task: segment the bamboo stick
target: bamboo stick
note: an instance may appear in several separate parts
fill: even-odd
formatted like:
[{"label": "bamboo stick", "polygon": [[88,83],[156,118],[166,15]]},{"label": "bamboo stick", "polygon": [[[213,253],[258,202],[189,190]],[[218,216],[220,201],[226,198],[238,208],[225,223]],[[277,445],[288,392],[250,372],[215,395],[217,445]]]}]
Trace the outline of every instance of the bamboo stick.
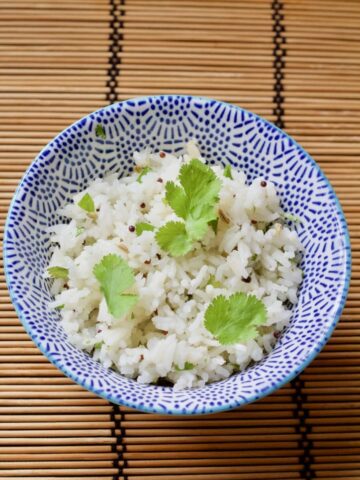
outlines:
[{"label": "bamboo stick", "polygon": [[[262,457],[266,460],[272,457],[277,461],[280,456],[288,457],[295,456],[301,453],[301,449],[294,449],[282,450],[282,453],[278,450],[271,451],[267,450],[243,450],[239,449],[234,451],[228,450],[220,450],[216,451],[212,450],[192,451],[183,451],[141,452],[131,452],[127,451],[123,453],[123,458],[127,460],[128,464],[131,465],[130,460],[135,464],[145,464],[146,461],[150,460],[158,462],[168,461],[176,461],[176,459],[196,459],[208,461],[210,456],[213,459],[219,459],[228,461],[234,458],[241,460],[243,459],[255,462]],[[287,457],[286,461],[290,461]]]},{"label": "bamboo stick", "polygon": [[[146,437],[131,437],[127,436],[123,439],[123,443],[125,446],[138,443],[142,445],[149,444],[158,444],[162,443],[169,444],[187,444],[191,443],[192,447],[194,443],[202,442],[211,443],[228,443],[238,441],[238,434],[230,435],[222,435],[218,434],[214,435],[210,431],[210,435],[192,436],[193,437],[185,436],[178,436]],[[275,433],[268,439],[271,443],[275,441],[283,440],[284,442],[293,441],[298,441],[299,435],[294,433],[282,434]],[[246,439],[248,443],[253,442],[257,443],[259,440],[259,434],[254,435],[246,434]],[[319,438],[323,438],[321,435]]]},{"label": "bamboo stick", "polygon": [[14,391],[23,392],[29,391],[34,392],[38,392],[45,391],[50,392],[54,391],[55,392],[59,391],[78,392],[84,392],[84,388],[74,383],[70,379],[71,383],[70,384],[44,385],[25,385],[19,384],[11,385],[4,386],[0,385],[0,392],[16,392]]},{"label": "bamboo stick", "polygon": [[[146,469],[146,471],[157,468],[163,468],[170,472],[173,467],[178,467],[184,471],[188,468],[201,467],[201,473],[205,472],[207,468],[214,467],[221,467],[221,471],[227,472],[222,468],[231,468],[241,466],[248,467],[248,471],[255,471],[259,467],[259,471],[263,470],[262,466],[269,466],[277,465],[285,469],[285,466],[288,466],[291,460],[286,455],[282,458],[256,458],[256,467],[255,467],[253,458],[231,458],[231,467],[229,465],[229,458],[220,459],[218,458],[211,458],[193,459],[187,458],[183,460],[179,459],[179,458],[168,460],[161,459],[131,460],[127,458],[126,468],[129,473],[141,468]],[[253,470],[249,469],[253,466]]]},{"label": "bamboo stick", "polygon": [[[285,440],[281,441],[273,439],[266,442],[262,439],[254,443],[247,443],[246,440],[240,441],[238,439],[235,441],[230,441],[225,443],[226,451],[243,451],[250,450],[254,452],[258,450],[264,451],[274,451],[274,449],[280,449],[285,450],[288,448],[298,448],[297,440]],[[155,452],[156,456],[162,452],[180,452],[189,451],[189,447],[188,443],[179,443],[175,445],[167,443],[161,444],[156,443],[152,444],[135,444],[127,443],[126,448],[126,452],[132,452],[137,455],[140,452]],[[219,451],[219,445],[222,442],[216,443],[217,442],[197,443],[192,442],[190,450],[195,452],[206,451],[214,452],[215,451]]]},{"label": "bamboo stick", "polygon": [[[127,432],[128,436],[134,430],[138,429],[140,433],[144,429],[151,429],[146,434],[150,433],[157,429],[165,434],[166,434],[168,428],[174,428],[174,423],[178,423],[181,425],[181,429],[187,428],[196,429],[202,429],[202,431],[207,431],[212,427],[228,427],[230,433],[234,427],[279,426],[293,426],[297,424],[297,420],[289,418],[279,419],[277,414],[273,419],[268,418],[254,419],[246,419],[242,418],[238,420],[233,418],[228,420],[223,417],[220,419],[206,419],[205,423],[203,419],[195,420],[187,420],[183,418],[175,422],[171,420],[159,420],[153,421],[149,419],[140,421],[136,421],[132,419],[124,420],[121,424],[123,428],[128,429]],[[119,420],[121,419],[117,416]]]},{"label": "bamboo stick", "polygon": [[[69,476],[58,476],[54,477],[53,475],[49,476],[44,476],[38,477],[42,480],[68,480]],[[114,475],[99,475],[98,474],[97,479],[102,480],[114,480]],[[89,480],[89,476],[87,475],[85,476],[78,476],[72,478],[75,480]],[[16,480],[29,480],[29,476],[23,477],[25,476],[16,476]],[[116,476],[117,480],[125,480],[123,476]],[[0,470],[0,475],[1,477],[2,473]]]},{"label": "bamboo stick", "polygon": [[[237,473],[236,474],[228,473],[226,475],[226,480],[240,480],[244,479],[249,480],[276,479],[284,479],[290,480],[299,478],[297,473],[293,472],[285,472],[271,473],[258,472],[254,473],[243,473],[245,474]],[[214,480],[218,478],[218,473],[208,474],[197,474],[196,477],[192,474],[188,475],[187,474],[181,475],[181,480],[192,480],[196,478],[196,480]],[[178,480],[179,476],[175,473],[174,475],[168,474],[162,475],[162,480]],[[143,480],[144,476],[140,476],[136,475],[126,476],[130,480]],[[148,480],[158,480],[160,476],[156,475],[147,475],[146,478]]]},{"label": "bamboo stick", "polygon": [[34,422],[41,423],[42,420],[48,422],[63,422],[61,423],[77,421],[78,422],[109,422],[110,416],[106,414],[97,414],[82,414],[78,415],[70,414],[61,414],[55,415],[47,414],[25,415],[20,414],[14,415],[4,415],[0,414],[0,418],[1,426],[5,428],[3,423],[10,422]]},{"label": "bamboo stick", "polygon": [[[5,414],[14,413],[14,414],[21,413],[37,414],[58,413],[59,411],[59,406],[55,404],[55,406],[50,406],[46,403],[33,406],[29,406],[25,401],[23,405],[18,406],[11,403],[7,406],[2,406],[3,402],[0,407],[0,414],[7,413]],[[90,413],[95,411],[98,412],[111,412],[112,408],[110,405],[105,403],[101,405],[95,403],[92,405],[85,404],[84,402],[77,402],[80,403],[76,406],[70,405],[61,405],[61,411],[65,413]]]},{"label": "bamboo stick", "polygon": [[[4,439],[19,441],[29,438],[30,440],[34,438],[38,435],[40,435],[39,440],[47,440],[55,437],[57,441],[59,437],[69,437],[69,431],[66,429],[55,429],[57,430],[49,429],[44,429],[38,432],[27,430],[0,430],[0,442]],[[107,428],[99,429],[95,428],[90,429],[71,429],[71,438],[90,437],[103,437],[103,441],[106,443],[111,443],[107,441],[110,440],[111,433],[111,429]]]},{"label": "bamboo stick", "polygon": [[[112,444],[116,444],[116,439],[110,436],[110,432],[108,431],[103,433],[103,436],[93,436],[94,431],[89,431],[84,435],[80,435],[76,437],[67,435],[58,437],[54,436],[52,437],[47,435],[47,431],[43,434],[47,436],[36,437],[33,437],[31,431],[29,437],[23,435],[19,438],[15,438],[18,433],[17,431],[15,436],[0,437],[0,446],[5,445],[6,447],[19,445],[24,446],[33,446],[37,445],[43,447],[43,446],[72,445],[76,445]],[[77,436],[77,431],[74,432]]]},{"label": "bamboo stick", "polygon": [[[47,389],[42,390],[44,391],[21,391],[21,399],[25,401],[29,399],[36,399],[35,402],[47,399],[65,399],[70,402],[74,399],[97,398],[93,393],[86,390],[76,391],[77,392],[67,391],[46,391]],[[0,391],[0,399],[16,399],[19,395],[17,391]],[[3,400],[1,404],[4,404]]]},{"label": "bamboo stick", "polygon": [[[27,460],[19,461],[0,461],[0,473],[2,469],[15,469],[18,471],[29,469],[41,469],[41,471],[45,469],[65,469],[69,468],[74,469],[74,473],[77,473],[77,469],[85,469],[91,467],[91,469],[109,468],[111,470],[103,473],[110,473],[114,469],[112,460],[95,460],[92,458],[90,462],[88,458],[86,461],[73,460],[69,461],[64,460],[50,461],[25,461]],[[118,461],[118,466],[122,466],[124,461]],[[94,472],[95,476],[98,472]],[[56,475],[56,470],[54,470],[54,471]]]},{"label": "bamboo stick", "polygon": [[[2,455],[18,455],[24,453],[31,455],[41,454],[48,455],[64,455],[68,456],[72,455],[74,451],[76,451],[76,455],[88,455],[89,453],[94,454],[98,453],[101,455],[112,455],[113,451],[112,445],[102,444],[104,445],[77,445],[75,450],[74,445],[65,446],[59,445],[61,446],[42,446],[40,454],[37,446],[2,446],[1,449]],[[121,452],[121,446],[117,445],[118,452]]]},{"label": "bamboo stick", "polygon": [[94,422],[80,422],[82,421],[74,422],[38,422],[32,421],[34,422],[15,422],[17,423],[9,422],[7,423],[5,422],[1,424],[1,428],[5,430],[13,429],[16,436],[16,431],[20,430],[19,434],[24,435],[24,432],[30,431],[30,435],[38,435],[42,431],[48,429],[54,429],[54,432],[57,433],[61,430],[71,430],[71,434],[75,429],[81,429],[84,435],[87,432],[98,430],[103,433],[104,431],[109,432],[109,430],[104,429],[111,429],[114,423],[110,421]]},{"label": "bamboo stick", "polygon": [[[57,408],[65,406],[91,406],[106,405],[106,401],[102,399],[98,398],[56,398],[37,398],[33,399],[29,398],[14,398],[1,400],[1,406],[0,408],[9,406],[14,408],[18,406],[25,407],[33,407],[37,406],[41,407],[48,406],[56,406]],[[0,410],[2,412],[5,410]]]},{"label": "bamboo stick", "polygon": [[[44,476],[38,477],[42,480],[68,480],[69,476],[58,476],[54,477],[53,475],[49,476]],[[103,480],[114,480],[114,475],[105,475],[107,476],[102,475],[98,475],[96,479]],[[85,476],[78,476],[72,478],[75,480],[89,480],[89,476],[87,475]],[[17,475],[16,480],[29,480],[29,476],[23,477],[25,476],[18,476]],[[117,480],[125,480],[123,476],[116,476]],[[2,473],[0,470],[0,475],[2,475]]]},{"label": "bamboo stick", "polygon": [[[28,453],[26,454],[22,453],[10,454],[9,453],[3,454],[0,453],[0,461],[8,461],[8,468],[12,468],[9,465],[11,461],[16,462],[22,466],[24,462],[28,462],[33,461],[33,465],[39,467],[46,466],[46,460],[48,466],[58,465],[61,461],[64,465],[65,461],[71,469],[71,461],[87,461],[87,465],[89,465],[89,452],[81,453],[63,453],[59,454],[53,453],[48,454],[40,453]],[[107,460],[111,467],[111,461],[113,461],[118,458],[117,454],[112,452],[104,453],[99,453],[96,451],[91,453],[91,457],[92,461],[99,460]],[[95,463],[90,462],[95,466]]]},{"label": "bamboo stick", "polygon": [[[67,469],[55,468],[27,469],[23,469],[17,468],[17,473],[22,475],[25,477],[31,475],[51,475],[56,477],[59,475],[64,475],[68,474],[69,470]],[[72,469],[72,474],[87,476],[88,475],[93,476],[115,474],[119,473],[117,468],[98,468],[77,468]],[[11,470],[4,469],[0,471],[0,475],[5,477],[15,472]]]},{"label": "bamboo stick", "polygon": [[[209,425],[208,422],[213,422],[212,425],[223,420],[229,422],[232,420],[240,422],[245,421],[248,419],[288,419],[294,417],[294,410],[296,407],[290,403],[283,408],[281,412],[277,411],[271,411],[263,410],[258,402],[253,405],[244,407],[238,411],[234,411],[230,413],[224,412],[220,414],[213,414],[207,418],[201,417],[197,420],[205,425]],[[331,407],[324,408],[319,410],[319,405],[313,403],[312,407],[314,418],[326,416],[335,417],[339,417],[339,410],[343,409],[344,405],[340,405],[336,404]],[[135,413],[131,415],[125,415],[125,421],[130,422],[142,422],[144,427],[157,419],[161,421],[165,417],[153,414],[149,415],[139,414]],[[356,416],[359,409],[359,404],[349,406],[352,406],[344,414],[345,417],[349,417]],[[173,420],[171,416],[172,425],[178,423],[182,426],[188,422],[188,417],[175,417]]]},{"label": "bamboo stick", "polygon": [[[248,467],[244,465],[240,467],[236,466],[221,466],[222,474],[241,473],[239,474],[245,473],[278,472],[285,472],[300,471],[301,466],[296,464],[294,465],[266,465],[268,466],[254,465]],[[191,474],[195,475],[198,474],[213,473],[213,467],[203,467],[201,469],[197,467],[166,467],[166,473],[169,474],[173,473],[179,475]],[[160,468],[149,467],[145,469],[141,468],[129,468],[125,467],[122,472],[126,475],[135,474],[142,475],[161,474],[162,469]]]}]

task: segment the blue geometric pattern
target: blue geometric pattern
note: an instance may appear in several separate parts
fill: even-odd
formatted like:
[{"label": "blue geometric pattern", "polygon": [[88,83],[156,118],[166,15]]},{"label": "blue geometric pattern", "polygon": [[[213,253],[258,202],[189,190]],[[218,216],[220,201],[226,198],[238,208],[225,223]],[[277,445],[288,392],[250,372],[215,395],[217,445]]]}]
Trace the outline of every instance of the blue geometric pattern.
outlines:
[{"label": "blue geometric pattern", "polygon": [[[38,347],[63,372],[84,387],[113,402],[152,412],[188,414],[210,413],[239,406],[260,398],[289,381],[305,367],[321,349],[330,336],[344,305],[350,276],[350,245],[346,223],[339,203],[329,183],[317,165],[299,145],[278,128],[259,117],[240,108],[210,99],[176,95],[135,99],[112,105],[89,115],[66,129],[44,148],[26,173],[15,195],[10,209],[5,232],[5,263],[7,280],[13,302],[24,326]],[[204,158],[211,163],[229,164],[246,172],[250,181],[261,176],[275,183],[285,209],[300,217],[302,222],[295,226],[306,250],[302,263],[305,274],[298,305],[293,309],[291,324],[282,335],[273,351],[262,361],[223,381],[187,391],[174,392],[172,388],[140,384],[102,366],[85,353],[70,345],[60,325],[58,313],[47,307],[51,297],[48,281],[42,277],[50,257],[50,243],[47,227],[60,221],[57,209],[71,200],[73,194],[83,189],[93,180],[111,172],[117,172],[119,176],[128,175],[133,169],[132,152],[146,148],[181,153],[187,141],[196,138]],[[94,128],[101,122],[106,132],[106,140],[96,137]]]}]

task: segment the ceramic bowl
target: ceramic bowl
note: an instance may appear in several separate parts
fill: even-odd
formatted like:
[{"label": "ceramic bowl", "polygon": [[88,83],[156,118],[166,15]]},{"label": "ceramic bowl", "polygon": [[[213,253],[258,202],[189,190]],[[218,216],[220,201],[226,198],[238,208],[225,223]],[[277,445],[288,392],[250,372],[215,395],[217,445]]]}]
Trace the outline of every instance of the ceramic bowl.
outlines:
[{"label": "ceramic bowl", "polygon": [[[330,184],[314,160],[289,136],[267,121],[241,108],[210,99],[187,96],[173,95],[139,98],[112,105],[90,114],[67,128],[44,148],[26,172],[13,198],[6,225],[4,256],[7,281],[12,301],[25,328],[42,353],[66,375],[82,386],[109,401],[146,411],[168,414],[198,414],[216,412],[241,406],[269,394],[298,375],[318,353],[329,338],[343,308],[348,288],[350,272],[350,245],[347,227],[340,205]],[[132,152],[147,147],[181,154],[187,141],[196,138],[204,158],[210,163],[231,164],[232,168],[245,170],[250,182],[259,175],[275,183],[285,209],[300,217],[302,222],[295,226],[306,252],[302,262],[304,277],[299,294],[299,302],[292,312],[291,323],[279,339],[274,350],[261,361],[225,380],[199,388],[177,392],[170,387],[143,385],[104,368],[87,354],[72,346],[59,323],[59,314],[47,306],[51,298],[48,281],[42,277],[50,256],[48,226],[59,222],[58,209],[69,201],[73,195],[99,176],[115,172],[120,176],[128,175],[133,169]],[[106,132],[106,141],[96,136],[95,128],[101,122]]]}]

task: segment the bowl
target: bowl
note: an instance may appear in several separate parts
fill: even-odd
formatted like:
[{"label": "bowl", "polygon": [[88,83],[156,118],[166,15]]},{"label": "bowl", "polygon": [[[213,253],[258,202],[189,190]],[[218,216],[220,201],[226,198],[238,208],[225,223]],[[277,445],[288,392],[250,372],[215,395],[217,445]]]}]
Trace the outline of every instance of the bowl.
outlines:
[{"label": "bowl", "polygon": [[[88,115],[64,130],[43,149],[26,172],[12,200],[6,224],[4,251],[6,278],[12,301],[27,332],[45,356],[66,375],[85,388],[110,401],[145,411],[166,414],[203,414],[232,409],[261,398],[279,388],[301,372],[320,351],[329,338],[343,308],[349,285],[351,257],[348,230],[342,210],[332,187],[316,163],[292,138],[264,119],[238,107],[207,98],[173,95],[138,98],[111,105]],[[305,250],[302,265],[304,277],[299,294],[299,302],[293,310],[290,324],[280,337],[273,351],[261,361],[225,380],[199,388],[175,392],[171,387],[142,385],[102,366],[69,342],[59,322],[59,314],[47,306],[51,300],[50,283],[42,276],[50,257],[50,241],[47,227],[59,221],[58,209],[97,177],[116,172],[120,176],[129,174],[133,169],[132,151],[146,148],[181,153],[187,141],[196,138],[204,158],[210,163],[230,164],[233,168],[245,170],[250,182],[259,175],[275,183],[285,209],[300,217],[302,222],[295,226]],[[95,128],[101,122],[106,132],[106,141],[96,136]]]}]

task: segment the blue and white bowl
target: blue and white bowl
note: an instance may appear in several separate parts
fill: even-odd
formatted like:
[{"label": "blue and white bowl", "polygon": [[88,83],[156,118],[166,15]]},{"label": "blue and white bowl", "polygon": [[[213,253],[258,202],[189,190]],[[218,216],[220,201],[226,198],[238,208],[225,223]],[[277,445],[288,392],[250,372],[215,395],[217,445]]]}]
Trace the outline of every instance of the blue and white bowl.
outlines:
[{"label": "blue and white bowl", "polygon": [[[344,305],[349,283],[351,258],[348,231],[341,207],[330,184],[314,160],[290,137],[270,123],[255,115],[240,108],[211,99],[175,95],[134,99],[109,106],[89,115],[67,128],[45,147],[26,172],[14,196],[7,219],[4,249],[6,276],[13,304],[25,328],[35,343],[47,358],[69,377],[85,388],[110,401],[146,411],[168,414],[197,414],[217,412],[247,404],[272,392],[286,383],[303,370],[320,351],[332,333]],[[49,281],[42,277],[50,257],[50,243],[47,227],[58,222],[58,209],[96,178],[115,171],[121,176],[129,174],[133,169],[132,152],[148,146],[152,149],[181,153],[187,140],[197,138],[203,156],[211,163],[231,164],[232,168],[243,169],[251,180],[261,175],[275,183],[285,209],[300,217],[302,221],[296,228],[306,252],[302,262],[305,275],[301,287],[299,304],[293,309],[291,324],[282,335],[273,351],[259,363],[222,381],[199,388],[177,392],[170,387],[143,385],[104,368],[87,354],[71,345],[59,323],[59,314],[48,306],[51,299]],[[97,123],[102,123],[106,132],[106,141],[94,135]]]}]

